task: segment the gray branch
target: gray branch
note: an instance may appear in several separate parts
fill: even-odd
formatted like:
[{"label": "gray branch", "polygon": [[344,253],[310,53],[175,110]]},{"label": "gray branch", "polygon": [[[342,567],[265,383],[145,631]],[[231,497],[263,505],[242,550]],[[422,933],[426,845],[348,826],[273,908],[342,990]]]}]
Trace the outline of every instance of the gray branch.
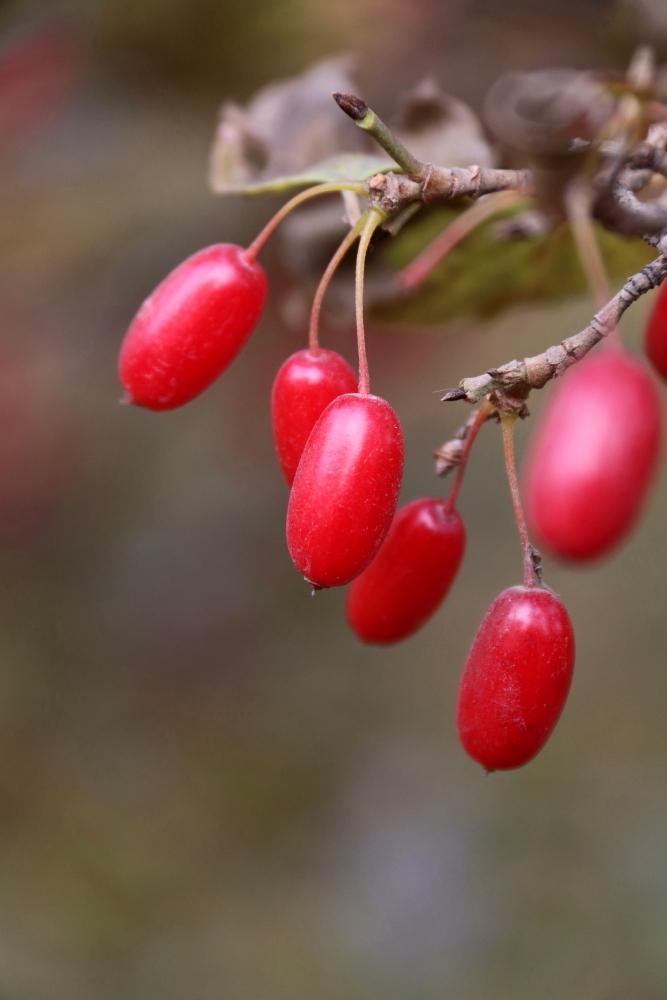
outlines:
[{"label": "gray branch", "polygon": [[490,393],[499,393],[515,397],[524,397],[533,389],[541,388],[587,354],[589,350],[615,328],[626,309],[645,293],[661,284],[667,275],[667,256],[661,255],[627,280],[619,292],[597,313],[583,330],[550,347],[539,355],[509,362],[477,376],[462,379],[458,388],[450,391],[442,397],[444,401],[465,399],[472,403],[477,403]]},{"label": "gray branch", "polygon": [[496,169],[474,165],[466,167],[441,167],[429,165],[424,168],[423,176],[419,177],[390,173],[374,175],[369,182],[369,197],[372,205],[391,215],[411,204],[421,202],[425,204],[454,200],[464,197],[476,198],[499,191],[513,190],[529,192],[531,188],[531,174],[529,170]]}]

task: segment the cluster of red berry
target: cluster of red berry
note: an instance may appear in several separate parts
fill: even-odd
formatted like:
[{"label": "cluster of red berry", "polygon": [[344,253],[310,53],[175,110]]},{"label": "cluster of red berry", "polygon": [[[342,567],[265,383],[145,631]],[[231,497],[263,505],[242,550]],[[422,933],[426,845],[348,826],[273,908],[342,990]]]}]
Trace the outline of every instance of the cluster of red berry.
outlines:
[{"label": "cluster of red berry", "polygon": [[[357,288],[359,380],[342,356],[318,346],[316,327],[322,296],[333,270],[356,237],[367,247],[374,227],[369,212],[342,243],[316,294],[309,347],[288,357],[276,375],[270,403],[277,454],[290,491],[287,515],[287,545],[294,564],[314,589],[350,584],[346,612],[349,625],[365,643],[391,643],[409,636],[430,617],[446,596],[462,560],[466,534],[456,504],[467,455],[484,418],[483,411],[467,438],[456,479],[448,498],[419,498],[396,511],[403,469],[403,441],[398,419],[388,402],[370,393],[363,337],[362,276]],[[578,365],[562,379],[536,436],[526,468],[525,490],[528,519],[542,546],[562,557],[582,561],[609,551],[630,529],[649,487],[659,454],[661,420],[658,393],[648,371],[614,343]],[[463,747],[488,770],[512,768],[526,763],[541,749],[558,719],[568,693],[574,661],[574,633],[565,607],[540,581],[532,557],[514,473],[510,420],[504,419],[510,478],[524,551],[524,585],[503,590],[485,614],[463,670],[456,718]],[[255,255],[267,236],[264,232],[248,249],[222,244],[203,249],[177,267],[144,302],[125,336],[120,355],[120,377],[129,402],[155,410],[177,408],[205,390],[229,365],[261,317],[268,283]],[[648,330],[648,353],[656,368],[667,378],[667,291],[663,291]]]}]

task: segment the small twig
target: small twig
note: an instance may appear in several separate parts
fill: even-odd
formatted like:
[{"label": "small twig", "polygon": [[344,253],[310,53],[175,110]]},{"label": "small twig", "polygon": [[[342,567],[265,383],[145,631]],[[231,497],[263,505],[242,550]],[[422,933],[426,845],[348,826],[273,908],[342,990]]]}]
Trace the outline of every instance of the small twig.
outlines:
[{"label": "small twig", "polygon": [[617,183],[610,190],[605,186],[594,202],[594,217],[610,230],[621,235],[645,237],[667,230],[667,206],[659,201],[641,202],[635,193]]},{"label": "small twig", "polygon": [[465,378],[460,382],[459,387],[448,392],[442,397],[443,401],[453,401],[465,399],[472,403],[477,403],[490,393],[495,392],[517,396],[526,395],[533,389],[541,388],[554,377],[562,374],[566,369],[586,355],[588,351],[615,328],[626,309],[647,292],[661,284],[667,276],[667,257],[662,254],[626,281],[622,289],[599,311],[582,331],[567,338],[538,355],[520,360],[514,360],[474,377]]},{"label": "small twig", "polygon": [[667,177],[667,151],[646,145],[642,144],[636,151],[632,159],[632,166],[639,170],[648,170],[663,177]]},{"label": "small twig", "polygon": [[654,124],[649,127],[646,139],[637,146],[629,160],[630,166],[640,170],[648,170],[663,177],[667,177],[667,125],[662,124]]},{"label": "small twig", "polygon": [[408,205],[417,202],[429,203],[436,202],[447,202],[466,197],[478,198],[484,195],[500,191],[514,190],[520,193],[529,193],[531,189],[531,172],[527,170],[505,170],[474,165],[466,167],[430,167],[425,177],[420,180],[394,173],[378,174],[371,178],[368,185],[371,204],[391,215]]},{"label": "small twig", "polygon": [[[457,473],[446,502],[447,510],[453,510],[456,505],[465,474],[469,457],[474,443],[481,428],[486,421],[497,415],[493,406],[489,403],[485,403],[472,413],[465,425],[459,429],[455,438],[445,444],[435,452],[437,474],[444,475],[451,467],[457,466]],[[449,464],[445,465],[447,454],[449,458]],[[457,443],[459,447],[454,454]]]},{"label": "small twig", "polygon": [[[459,427],[450,438],[437,448],[433,453],[435,461],[435,473],[440,477],[445,477],[451,471],[460,466],[464,456],[467,457],[467,444],[469,440],[469,436],[478,423],[482,423],[494,415],[493,408],[485,404],[471,412],[466,422]],[[481,420],[481,413],[484,413],[484,420]]]},{"label": "small twig", "polygon": [[355,123],[358,127],[368,132],[406,174],[420,178],[427,171],[427,166],[412,155],[377,114],[360,98],[351,94],[334,93],[332,96],[338,105]]}]

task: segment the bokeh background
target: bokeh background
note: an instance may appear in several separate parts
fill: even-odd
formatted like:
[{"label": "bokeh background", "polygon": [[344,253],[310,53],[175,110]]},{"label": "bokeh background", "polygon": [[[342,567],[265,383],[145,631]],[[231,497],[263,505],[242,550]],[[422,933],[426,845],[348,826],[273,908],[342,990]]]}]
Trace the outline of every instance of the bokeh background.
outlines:
[{"label": "bokeh background", "polygon": [[[20,60],[0,61],[0,942],[0,995],[9,1000],[181,1000],[367,1000],[667,997],[667,732],[664,473],[633,540],[606,563],[578,572],[547,563],[548,580],[569,606],[578,639],[578,668],[568,707],[547,749],[525,770],[487,777],[459,750],[452,718],[457,680],[475,626],[495,593],[519,579],[520,561],[495,427],[483,431],[461,497],[470,543],[460,579],[442,611],[417,637],[393,649],[364,649],[344,627],[340,593],[311,596],[288,562],[283,535],[286,494],[273,454],[268,421],[270,381],[283,358],[303,343],[303,329],[272,304],[257,334],[223,379],[191,407],[160,415],[120,407],[115,365],[120,338],[139,301],[174,264],[209,241],[247,241],[271,211],[272,201],[215,198],[206,187],[206,159],[221,99],[246,100],[258,87],[327,55],[355,51],[366,91],[385,113],[425,71],[475,106],[503,70],[558,65],[624,67],[636,43],[647,38],[667,52],[664,1],[401,0],[189,0],[0,3],[0,26],[5,47],[33,35]],[[520,307],[492,321],[438,329],[372,329],[369,346],[375,388],[393,402],[404,425],[408,448],[404,498],[446,489],[432,475],[431,451],[457,426],[463,413],[442,407],[433,391],[506,358],[527,354],[583,326],[592,311],[585,297],[561,305]],[[637,347],[649,302],[641,302],[623,321],[625,337]],[[330,342],[352,356],[352,332],[339,323]],[[286,283],[279,242],[266,263]]]}]

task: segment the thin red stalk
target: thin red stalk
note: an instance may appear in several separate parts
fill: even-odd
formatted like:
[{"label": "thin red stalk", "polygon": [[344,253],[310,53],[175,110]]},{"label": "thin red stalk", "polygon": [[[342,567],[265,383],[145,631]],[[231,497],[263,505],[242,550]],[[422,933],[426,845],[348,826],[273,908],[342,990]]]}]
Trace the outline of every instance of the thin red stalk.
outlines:
[{"label": "thin red stalk", "polygon": [[504,458],[515,518],[521,544],[523,564],[523,582],[526,587],[532,587],[539,584],[533,560],[533,550],[530,541],[518,483],[514,451],[514,425],[516,418],[509,414],[502,414],[501,418]]},{"label": "thin red stalk", "polygon": [[309,348],[315,352],[319,347],[318,328],[322,302],[332,278],[346,254],[361,232],[366,222],[366,214],[364,214],[348,232],[333,255],[321,277],[312,304],[309,327]]},{"label": "thin red stalk", "polygon": [[313,186],[297,194],[282,206],[267,223],[248,247],[245,252],[245,256],[251,260],[255,258],[283,219],[299,206],[312,198],[331,193],[338,193],[347,190],[363,195],[368,193],[367,185],[359,183],[332,182]]},{"label": "thin red stalk", "polygon": [[423,282],[444,257],[480,225],[489,219],[501,209],[516,203],[522,196],[514,191],[502,191],[487,196],[475,203],[459,215],[409,264],[398,273],[398,282],[405,291],[413,289]]},{"label": "thin red stalk", "polygon": [[355,279],[355,305],[358,359],[358,392],[362,394],[368,394],[370,390],[370,380],[366,350],[364,320],[364,285],[365,267],[367,251],[374,232],[384,219],[384,214],[376,209],[370,209],[367,215],[358,245]]},{"label": "thin red stalk", "polygon": [[477,411],[473,422],[468,429],[458,464],[455,478],[446,501],[446,507],[448,511],[452,511],[456,504],[464,478],[468,459],[477,436],[481,428],[489,416],[493,408],[490,404],[484,403]]}]

